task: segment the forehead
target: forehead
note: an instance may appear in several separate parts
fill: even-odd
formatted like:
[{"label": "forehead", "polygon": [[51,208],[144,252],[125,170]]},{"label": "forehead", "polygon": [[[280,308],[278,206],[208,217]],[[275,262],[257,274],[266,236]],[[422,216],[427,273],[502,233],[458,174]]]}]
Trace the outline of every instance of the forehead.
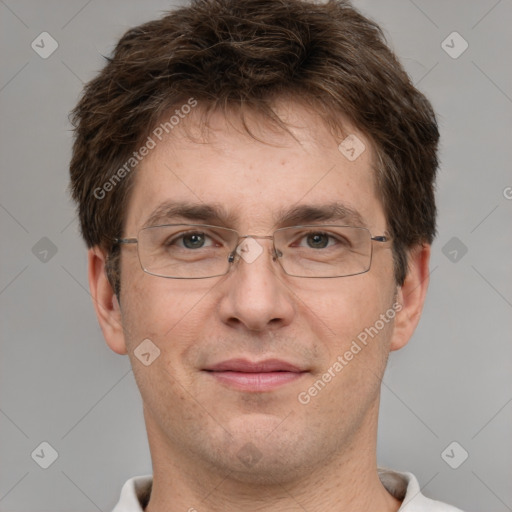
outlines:
[{"label": "forehead", "polygon": [[235,112],[230,116],[216,111],[210,115],[206,124],[200,108],[183,117],[161,140],[155,139],[154,148],[141,160],[136,173],[126,219],[126,229],[130,231],[163,221],[170,212],[181,214],[187,209],[214,210],[211,218],[236,229],[267,230],[295,218],[297,222],[307,220],[308,207],[312,222],[322,220],[328,210],[335,210],[341,223],[344,213],[347,223],[384,227],[382,207],[376,195],[373,163],[374,155],[370,141],[347,122],[343,123],[343,133],[336,136],[319,116],[299,103],[283,102],[276,104],[275,110],[287,127],[288,131],[276,126],[258,114],[245,116],[245,126]]}]

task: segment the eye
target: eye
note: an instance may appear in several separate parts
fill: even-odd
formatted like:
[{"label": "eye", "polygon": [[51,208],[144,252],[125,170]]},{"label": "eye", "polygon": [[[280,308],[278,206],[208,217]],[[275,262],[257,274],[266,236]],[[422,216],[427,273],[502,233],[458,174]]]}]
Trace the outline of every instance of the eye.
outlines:
[{"label": "eye", "polygon": [[341,247],[341,246],[345,245],[345,240],[334,234],[321,231],[310,231],[297,234],[293,237],[297,240],[292,246],[308,249],[315,249],[317,250],[329,248],[337,245]]},{"label": "eye", "polygon": [[165,244],[168,247],[173,246],[177,246],[180,248],[191,249],[191,250],[204,248],[205,247],[210,247],[216,245],[211,237],[207,235],[203,232],[190,232],[184,233],[167,240]]},{"label": "eye", "polygon": [[203,233],[194,233],[190,234],[184,235],[181,238],[184,246],[189,249],[193,249],[200,248],[204,246],[207,238]]},{"label": "eye", "polygon": [[305,237],[306,241],[308,247],[316,249],[321,249],[326,248],[329,244],[330,239],[333,239],[328,234],[319,232],[317,233],[313,233],[309,234]]}]

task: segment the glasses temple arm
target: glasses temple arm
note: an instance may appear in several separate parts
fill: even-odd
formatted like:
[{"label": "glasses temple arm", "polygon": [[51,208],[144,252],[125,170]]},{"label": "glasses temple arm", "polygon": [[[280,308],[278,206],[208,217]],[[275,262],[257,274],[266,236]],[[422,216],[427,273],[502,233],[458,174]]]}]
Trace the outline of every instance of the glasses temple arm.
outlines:
[{"label": "glasses temple arm", "polygon": [[138,243],[138,239],[134,238],[117,238],[113,239],[113,242],[117,244],[133,244]]}]

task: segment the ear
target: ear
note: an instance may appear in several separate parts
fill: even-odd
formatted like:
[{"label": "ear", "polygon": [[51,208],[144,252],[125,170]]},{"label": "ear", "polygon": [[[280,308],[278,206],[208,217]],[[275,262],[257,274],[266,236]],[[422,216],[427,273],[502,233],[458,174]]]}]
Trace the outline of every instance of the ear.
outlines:
[{"label": "ear", "polygon": [[398,288],[397,303],[403,305],[396,315],[393,334],[390,347],[391,351],[400,349],[407,344],[419,322],[423,307],[429,282],[429,265],[431,250],[430,244],[423,244],[415,247],[409,251],[408,258],[408,271],[404,282],[402,286]]},{"label": "ear", "polygon": [[107,277],[106,270],[106,255],[103,250],[98,247],[93,247],[88,252],[88,273],[90,290],[99,323],[108,346],[115,352],[121,355],[127,354],[124,333],[122,327],[120,306],[117,298]]}]

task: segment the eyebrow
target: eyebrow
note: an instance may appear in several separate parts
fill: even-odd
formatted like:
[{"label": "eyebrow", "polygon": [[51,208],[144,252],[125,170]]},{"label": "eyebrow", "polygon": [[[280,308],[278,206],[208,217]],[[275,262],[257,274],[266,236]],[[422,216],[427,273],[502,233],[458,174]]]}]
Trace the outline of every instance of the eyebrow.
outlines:
[{"label": "eyebrow", "polygon": [[[229,214],[222,205],[215,203],[211,204],[165,201],[154,209],[143,224],[143,228],[169,222],[190,221],[222,226],[233,226],[237,218],[235,214]],[[282,208],[275,216],[275,226],[283,227],[318,222],[338,222],[357,227],[367,227],[363,218],[358,211],[340,202],[333,202],[325,204],[298,205],[287,210]]]},{"label": "eyebrow", "polygon": [[298,225],[306,223],[325,221],[323,222],[340,222],[344,224],[356,227],[366,227],[366,224],[361,214],[356,210],[347,206],[340,202],[333,202],[331,203],[316,205],[299,205],[287,211],[281,211],[279,218],[279,224],[286,226]]},{"label": "eyebrow", "polygon": [[223,206],[219,204],[209,204],[193,203],[170,201],[165,201],[155,208],[143,224],[143,228],[156,225],[162,224],[163,222],[183,220],[209,223],[213,224],[228,225],[234,221],[233,215],[227,213]]}]

